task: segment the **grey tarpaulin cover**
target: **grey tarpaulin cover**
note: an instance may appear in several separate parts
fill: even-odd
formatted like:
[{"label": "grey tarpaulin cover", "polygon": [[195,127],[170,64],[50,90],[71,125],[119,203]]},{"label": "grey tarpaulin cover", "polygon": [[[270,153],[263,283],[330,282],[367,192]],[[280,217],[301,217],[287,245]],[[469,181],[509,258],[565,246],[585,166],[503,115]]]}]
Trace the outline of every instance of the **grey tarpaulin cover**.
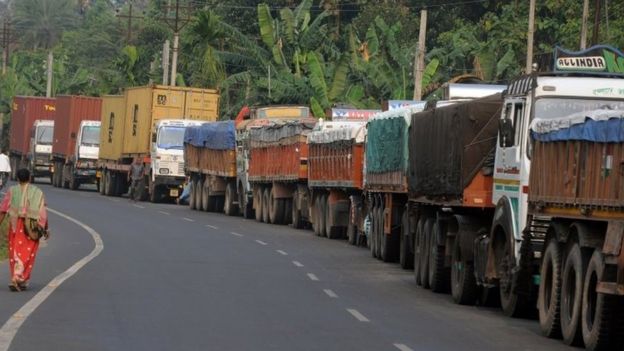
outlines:
[{"label": "grey tarpaulin cover", "polygon": [[222,121],[220,122],[216,122],[204,123],[198,126],[190,126],[186,128],[184,138],[185,143],[198,147],[203,147],[215,150],[230,150],[235,149],[236,145],[235,140],[235,128],[234,121]]},{"label": "grey tarpaulin cover", "polygon": [[260,147],[277,144],[289,144],[294,141],[293,137],[306,135],[312,131],[317,121],[314,119],[290,120],[277,120],[271,120],[267,124],[260,127],[254,127],[250,129],[250,140],[253,147]]},{"label": "grey tarpaulin cover", "polygon": [[418,197],[422,196],[433,197],[457,198],[462,196],[464,189],[481,169],[488,163],[493,163],[492,152],[495,150],[499,119],[502,106],[502,98],[499,93],[491,96],[475,100],[455,104],[413,114],[409,136],[409,192],[411,197]]}]

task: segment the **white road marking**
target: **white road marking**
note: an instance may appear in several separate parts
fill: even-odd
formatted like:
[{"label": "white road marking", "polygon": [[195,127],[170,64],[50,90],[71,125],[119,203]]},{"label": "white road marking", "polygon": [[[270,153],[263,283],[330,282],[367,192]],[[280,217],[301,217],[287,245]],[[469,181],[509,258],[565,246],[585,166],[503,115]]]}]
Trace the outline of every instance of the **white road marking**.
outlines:
[{"label": "white road marking", "polygon": [[107,197],[105,197],[107,200],[115,202],[119,202],[120,200],[115,198]]},{"label": "white road marking", "polygon": [[402,351],[413,351],[413,349],[404,344],[396,343],[394,344],[393,344],[396,348]]},{"label": "white road marking", "polygon": [[255,240],[258,244],[263,245],[268,245],[267,243],[260,240]]},{"label": "white road marking", "polygon": [[231,232],[232,235],[240,237],[242,237],[245,235],[235,232]]},{"label": "white road marking", "polygon": [[69,216],[48,207],[49,211],[76,224],[84,229],[91,235],[95,243],[95,246],[92,252],[77,262],[65,271],[55,277],[34,296],[6,321],[0,330],[0,351],[7,351],[19,329],[25,321],[63,282],[71,277],[87,264],[101,253],[104,247],[101,237],[95,230],[83,223]]},{"label": "white road marking", "polygon": [[139,208],[144,209],[145,207],[140,205],[134,204],[133,205],[133,206]]},{"label": "white road marking", "polygon": [[304,267],[304,265],[297,261],[292,261],[293,264],[298,267]]},{"label": "white road marking", "polygon": [[275,250],[282,255],[287,256],[288,254],[288,253],[282,250]]},{"label": "white road marking", "polygon": [[307,273],[307,277],[308,276],[310,280],[315,281],[319,281],[319,279],[316,275],[311,273]]},{"label": "white road marking", "polygon": [[363,315],[358,311],[354,309],[347,309],[348,312],[355,317],[358,321],[363,322],[370,322],[370,320]]},{"label": "white road marking", "polygon": [[158,212],[164,215],[170,215],[170,213],[164,211],[160,211]]},{"label": "white road marking", "polygon": [[218,227],[211,225],[206,225],[206,227],[217,230],[218,228]]},{"label": "white road marking", "polygon": [[186,217],[183,217],[182,219],[189,222],[194,222],[194,220]]},{"label": "white road marking", "polygon": [[338,298],[338,295],[331,290],[329,289],[325,289],[323,290],[329,297],[334,298]]}]

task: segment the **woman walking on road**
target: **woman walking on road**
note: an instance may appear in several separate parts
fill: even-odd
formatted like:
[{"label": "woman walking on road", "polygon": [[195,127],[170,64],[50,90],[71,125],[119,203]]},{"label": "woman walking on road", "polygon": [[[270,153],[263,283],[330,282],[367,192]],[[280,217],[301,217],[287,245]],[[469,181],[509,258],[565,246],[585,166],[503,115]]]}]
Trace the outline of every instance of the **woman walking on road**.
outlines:
[{"label": "woman walking on road", "polygon": [[26,169],[19,169],[17,173],[17,179],[19,183],[8,190],[0,206],[0,223],[4,220],[7,213],[9,218],[8,235],[9,262],[11,281],[9,287],[12,291],[20,291],[25,290],[32,271],[41,237],[48,238],[47,223],[47,212],[43,192],[35,186],[30,184],[30,172]]}]

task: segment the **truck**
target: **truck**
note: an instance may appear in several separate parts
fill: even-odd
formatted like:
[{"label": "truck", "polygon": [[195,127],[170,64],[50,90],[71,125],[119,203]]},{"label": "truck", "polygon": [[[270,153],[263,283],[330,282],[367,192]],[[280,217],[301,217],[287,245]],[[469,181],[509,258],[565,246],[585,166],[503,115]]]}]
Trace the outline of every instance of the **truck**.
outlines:
[{"label": "truck", "polygon": [[306,136],[318,121],[310,116],[309,108],[298,106],[276,106],[251,109],[250,118],[237,126],[237,145],[241,146],[242,168],[237,170],[239,174],[243,173],[251,193],[251,206],[258,221],[277,224],[291,224],[300,229],[308,219],[307,161],[308,153]]},{"label": "truck", "polygon": [[366,117],[361,121],[333,121],[329,122],[321,121],[314,131],[309,134],[307,141],[309,150],[308,165],[309,172],[308,179],[308,185],[313,205],[310,216],[315,234],[333,239],[347,236],[350,244],[356,244],[358,239],[355,225],[357,218],[350,222],[351,210],[362,206],[364,142],[366,135]]},{"label": "truck", "polygon": [[137,160],[143,165],[145,175],[138,186],[136,195],[138,199],[157,202],[178,197],[185,179],[183,147],[184,131],[187,126],[198,125],[203,121],[215,121],[218,116],[219,95],[217,90],[153,85],[153,86],[127,88],[122,98],[105,96],[101,119],[101,136],[104,141],[98,162],[98,168],[103,176],[104,194],[118,196],[128,191],[131,165]]},{"label": "truck", "polygon": [[[589,350],[614,349],[620,345],[624,288],[624,221],[622,191],[622,119],[624,115],[624,71],[616,62],[624,62],[624,54],[608,46],[596,46],[581,52],[572,52],[557,48],[552,73],[532,72],[511,82],[503,94],[413,114],[409,134],[409,154],[408,201],[400,212],[402,219],[402,234],[410,244],[416,283],[437,292],[450,291],[455,302],[461,304],[485,302],[495,295],[507,316],[525,316],[536,308],[542,333],[549,337],[556,337],[571,345],[583,345]],[[388,213],[389,202],[381,202],[383,213]]]},{"label": "truck", "polygon": [[17,96],[13,98],[12,106],[9,151],[9,156],[12,170],[11,179],[15,180],[17,169],[26,168],[30,170],[33,182],[38,177],[49,177],[51,173],[51,167],[50,158],[54,125],[53,118],[56,105],[56,99],[31,96]]},{"label": "truck", "polygon": [[[263,189],[273,183],[269,180],[261,181],[257,174],[252,178],[251,174],[252,154],[252,146],[251,135],[252,131],[262,128],[270,124],[286,123],[292,121],[307,120],[309,124],[317,121],[311,118],[310,109],[304,106],[275,105],[275,106],[254,107],[252,108],[244,107],[236,118],[236,146],[237,168],[237,184],[238,202],[241,213],[246,218],[255,218],[260,221],[262,220],[262,203]],[[291,215],[295,217],[289,220],[297,228],[302,228],[309,218],[307,188],[293,179],[288,185],[297,185],[296,189],[292,188],[293,192],[291,197],[294,201]],[[300,164],[299,168],[307,169],[307,157],[301,156],[299,160]],[[257,172],[262,168],[259,168],[261,160],[258,159],[256,168]],[[304,173],[303,178],[308,177]],[[291,151],[299,150],[296,148]]]},{"label": "truck", "polygon": [[238,204],[236,160],[236,133],[234,121],[222,121],[218,122],[204,123],[198,126],[190,126],[186,128],[184,138],[184,158],[186,173],[190,180],[190,194],[189,205],[191,209],[196,210],[215,212],[223,212],[227,215],[231,216],[239,214]]},{"label": "truck", "polygon": [[101,107],[102,103],[101,98],[81,96],[68,96],[56,96],[56,109],[54,119],[54,128],[51,159],[53,165],[52,186],[67,188],[74,190],[78,189],[81,184],[94,184],[99,187],[99,179],[97,175],[97,162],[99,150]]}]

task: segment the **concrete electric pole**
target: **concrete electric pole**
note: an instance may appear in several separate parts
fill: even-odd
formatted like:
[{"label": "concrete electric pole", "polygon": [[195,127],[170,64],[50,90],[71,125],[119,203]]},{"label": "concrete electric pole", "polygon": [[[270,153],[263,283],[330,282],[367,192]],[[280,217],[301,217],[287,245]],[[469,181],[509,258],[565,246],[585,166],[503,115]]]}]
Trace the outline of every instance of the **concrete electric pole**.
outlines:
[{"label": "concrete electric pole", "polygon": [[587,41],[587,28],[588,24],[589,8],[589,0],[584,0],[583,7],[582,21],[581,32],[580,48],[581,50],[585,50],[586,49]]},{"label": "concrete electric pole", "polygon": [[419,39],[418,43],[417,52],[415,56],[414,73],[414,89],[413,100],[422,100],[422,82],[424,69],[425,49],[426,32],[427,22],[427,10],[422,8],[421,13],[419,35]]},{"label": "concrete electric pole", "polygon": [[[179,4],[183,0],[175,0],[175,5],[168,5],[165,7],[167,16],[161,19],[174,31],[173,46],[173,51],[172,56],[170,84],[172,86],[176,86],[178,52],[179,50],[179,33],[185,25],[189,23],[191,18],[192,6],[184,5]],[[169,16],[170,12],[174,16]]]},{"label": "concrete electric pole", "polygon": [[143,17],[144,16],[139,16],[133,15],[133,4],[131,0],[129,3],[128,11],[128,15],[121,14],[117,11],[118,12],[116,16],[119,18],[127,19],[127,44],[129,44],[132,38],[132,20],[135,19],[142,19]]},{"label": "concrete electric pole", "polygon": [[532,72],[533,56],[534,36],[535,24],[535,14],[536,0],[530,0],[529,19],[528,29],[527,36],[527,52],[525,73],[528,74]]}]

